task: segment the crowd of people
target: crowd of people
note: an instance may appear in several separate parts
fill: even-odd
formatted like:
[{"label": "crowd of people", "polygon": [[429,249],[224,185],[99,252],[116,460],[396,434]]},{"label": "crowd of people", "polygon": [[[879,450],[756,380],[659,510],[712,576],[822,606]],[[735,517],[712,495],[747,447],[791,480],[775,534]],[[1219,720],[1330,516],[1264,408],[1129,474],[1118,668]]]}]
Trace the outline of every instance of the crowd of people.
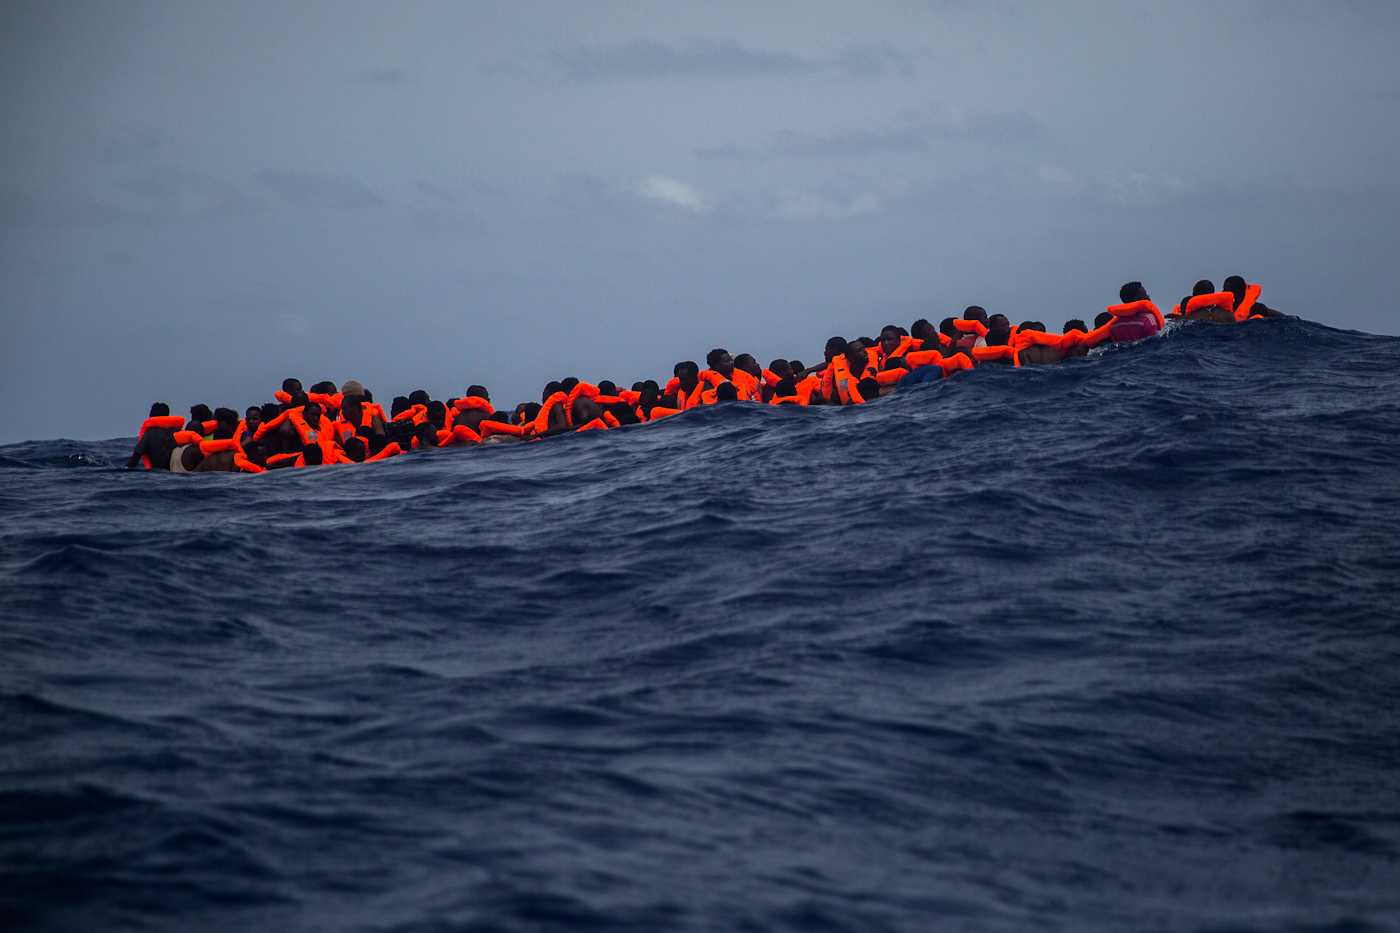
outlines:
[{"label": "crowd of people", "polygon": [[1091,328],[1078,318],[1064,322],[1061,334],[1050,333],[1039,320],[1012,325],[1007,317],[973,305],[935,326],[923,318],[906,328],[887,324],[876,337],[827,340],[822,363],[808,367],[799,360],[775,359],[762,368],[751,354],[716,349],[707,354],[705,368],[690,360],[677,363],[666,386],[649,379],[622,389],[607,379],[591,385],[572,377],[545,385],[540,402],[521,403],[508,413],[497,409],[483,385],[470,386],[463,397],[437,401],[421,390],[392,399],[388,413],[358,381],[317,383],[306,390],[298,379],[286,379],[273,402],[247,408],[241,417],[234,409],[194,405],[188,418],[173,416],[165,403],[153,404],[127,465],[182,472],[249,472],[384,459],[419,448],[531,441],[569,432],[612,428],[657,420],[697,406],[729,402],[806,405],[858,405],[905,386],[938,380],[980,365],[1049,365],[1084,355],[1103,342],[1131,342],[1155,335],[1169,318],[1200,319],[1223,323],[1283,315],[1259,302],[1260,288],[1232,275],[1219,291],[1205,279],[1168,314],[1162,315],[1139,281],[1122,286],[1118,303],[1097,316]]}]

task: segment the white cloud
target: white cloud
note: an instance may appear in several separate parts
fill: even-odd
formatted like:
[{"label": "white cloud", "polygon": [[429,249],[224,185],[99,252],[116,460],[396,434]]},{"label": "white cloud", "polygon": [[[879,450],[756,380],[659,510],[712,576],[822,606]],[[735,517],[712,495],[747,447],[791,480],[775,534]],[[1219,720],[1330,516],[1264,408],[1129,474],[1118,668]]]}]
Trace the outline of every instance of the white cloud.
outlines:
[{"label": "white cloud", "polygon": [[660,176],[652,176],[641,183],[637,190],[638,195],[699,213],[706,211],[709,206],[708,202],[693,186],[677,180]]}]

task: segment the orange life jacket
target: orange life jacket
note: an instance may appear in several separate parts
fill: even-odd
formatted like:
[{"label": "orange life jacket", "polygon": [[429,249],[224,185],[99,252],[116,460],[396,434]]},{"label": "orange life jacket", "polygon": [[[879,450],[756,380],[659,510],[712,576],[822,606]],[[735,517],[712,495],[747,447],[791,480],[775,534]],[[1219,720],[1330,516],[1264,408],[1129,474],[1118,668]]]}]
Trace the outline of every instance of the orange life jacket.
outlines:
[{"label": "orange life jacket", "polygon": [[1190,298],[1182,314],[1188,315],[1198,310],[1210,307],[1220,307],[1227,311],[1233,312],[1235,299],[1233,293],[1227,292],[1217,292],[1217,293],[1195,296]]},{"label": "orange life jacket", "polygon": [[579,432],[598,429],[608,429],[609,425],[601,418],[595,418],[576,429]]},{"label": "orange life jacket", "polygon": [[639,408],[639,417],[642,417],[644,421],[655,421],[657,419],[681,413],[682,409],[676,409],[657,405],[653,407],[646,415],[643,416]]},{"label": "orange life jacket", "polygon": [[[152,416],[144,420],[138,433],[138,443],[147,430],[154,427],[170,430],[178,430],[184,427],[185,419],[179,416]],[[150,470],[151,464],[149,455],[143,455],[141,459],[144,467]]]},{"label": "orange life jacket", "polygon": [[580,397],[595,398],[599,395],[599,390],[596,386],[583,382],[578,382],[568,394],[565,411],[567,423],[571,426],[573,425],[573,408],[575,403]]},{"label": "orange life jacket", "polygon": [[878,343],[874,348],[867,348],[872,356],[878,357],[877,368],[883,369],[887,360],[902,357],[907,358],[907,353],[914,348],[915,340],[911,337],[902,336],[896,349],[886,355],[883,351],[882,345]]},{"label": "orange life jacket", "polygon": [[555,405],[568,403],[569,396],[562,392],[555,392],[546,399],[533,422],[534,434],[540,435],[549,429],[549,414]]},{"label": "orange life jacket", "polygon": [[1117,319],[1113,318],[1101,326],[1087,333],[1076,331],[1072,331],[1062,335],[1060,346],[1062,350],[1067,350],[1080,345],[1093,347],[1109,339],[1110,329]]},{"label": "orange life jacket", "polygon": [[402,448],[395,442],[390,442],[377,454],[367,457],[366,462],[382,460],[403,453]]},{"label": "orange life jacket", "polygon": [[939,364],[943,371],[944,378],[946,378],[955,372],[974,368],[974,362],[962,353],[956,353],[942,359]]},{"label": "orange life jacket", "polygon": [[526,427],[521,425],[515,425],[490,420],[481,422],[478,428],[478,433],[483,440],[497,434],[521,437],[526,433]]},{"label": "orange life jacket", "polygon": [[781,379],[769,369],[765,368],[762,371],[762,380],[767,386],[775,388]]},{"label": "orange life jacket", "polygon": [[1234,308],[1235,320],[1240,321],[1248,319],[1252,308],[1258,299],[1262,291],[1261,286],[1247,284],[1245,288],[1245,295],[1238,307]]},{"label": "orange life jacket", "polygon": [[1156,318],[1159,328],[1166,324],[1163,316],[1154,303],[1145,299],[1137,301],[1108,307],[1107,312],[1117,317],[1129,316],[1141,313],[1150,313]]},{"label": "orange life jacket", "polygon": [[283,404],[290,403],[292,400],[292,396],[285,391],[277,390],[273,394],[276,401]]},{"label": "orange life jacket", "polygon": [[1020,366],[1018,349],[1010,344],[999,346],[974,347],[970,351],[974,360],[984,362],[1002,359],[1010,359],[1014,366]]},{"label": "orange life jacket", "polygon": [[736,387],[739,401],[755,401],[761,399],[761,382],[751,374],[736,368],[731,375],[730,380]]}]

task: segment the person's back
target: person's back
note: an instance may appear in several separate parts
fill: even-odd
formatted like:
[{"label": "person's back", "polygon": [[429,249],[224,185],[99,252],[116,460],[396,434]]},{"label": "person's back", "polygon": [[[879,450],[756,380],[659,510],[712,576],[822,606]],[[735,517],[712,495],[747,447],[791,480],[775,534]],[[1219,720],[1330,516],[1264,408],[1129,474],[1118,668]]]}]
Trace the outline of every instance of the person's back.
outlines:
[{"label": "person's back", "polygon": [[1209,280],[1200,280],[1195,285],[1191,296],[1180,307],[1180,316],[1193,320],[1206,320],[1218,323],[1231,323],[1235,321],[1234,308],[1235,296],[1228,292],[1216,292],[1213,283]]},{"label": "person's back", "polygon": [[184,426],[186,420],[179,416],[171,416],[168,404],[158,402],[152,404],[148,418],[142,424],[133,453],[125,465],[127,469],[135,468],[138,463],[149,469],[170,470],[171,453],[177,445],[173,435]]},{"label": "person's back", "polygon": [[1112,343],[1129,342],[1152,336],[1159,332],[1164,323],[1162,315],[1150,298],[1141,282],[1128,282],[1119,289],[1120,305],[1110,306],[1107,310],[1115,319],[1110,329],[1109,338]]},{"label": "person's back", "polygon": [[1262,290],[1261,286],[1247,284],[1244,278],[1236,275],[1226,278],[1222,285],[1223,290],[1231,293],[1235,299],[1234,314],[1237,322],[1253,318],[1268,318],[1285,317],[1286,315],[1271,308],[1258,300]]}]

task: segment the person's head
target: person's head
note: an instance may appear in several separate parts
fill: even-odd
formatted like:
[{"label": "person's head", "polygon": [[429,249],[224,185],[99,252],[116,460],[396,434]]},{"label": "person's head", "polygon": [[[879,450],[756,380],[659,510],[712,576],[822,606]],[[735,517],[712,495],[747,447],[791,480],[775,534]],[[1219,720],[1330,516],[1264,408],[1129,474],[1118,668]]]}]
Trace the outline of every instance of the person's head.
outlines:
[{"label": "person's head", "polygon": [[414,434],[418,441],[420,447],[425,449],[429,448],[436,447],[438,443],[437,431],[439,430],[430,420],[427,420],[415,426]]},{"label": "person's head", "polygon": [[1203,279],[1198,281],[1193,288],[1192,297],[1213,294],[1216,292],[1214,285],[1210,280]]},{"label": "person's head", "polygon": [[1124,304],[1128,304],[1144,300],[1148,300],[1149,297],[1144,288],[1141,282],[1134,281],[1124,284],[1120,289],[1119,294],[1120,302]]},{"label": "person's head", "polygon": [[293,378],[288,378],[283,380],[282,385],[282,391],[287,394],[294,397],[302,393],[303,391],[302,383],[297,379]]},{"label": "person's head", "polygon": [[915,321],[909,329],[910,335],[916,339],[923,340],[930,336],[933,329],[932,324],[926,319],[921,318]]},{"label": "person's head", "polygon": [[576,377],[569,376],[560,381],[560,390],[567,394],[571,393],[578,384],[580,380]]},{"label": "person's head", "polygon": [[1084,321],[1080,319],[1070,319],[1065,322],[1061,333],[1067,334],[1073,331],[1077,331],[1083,333],[1087,333],[1087,328]]},{"label": "person's head", "polygon": [[392,399],[390,414],[392,419],[412,408],[407,397],[403,396],[397,396]]},{"label": "person's head", "polygon": [[323,463],[323,452],[318,443],[311,443],[303,446],[301,453],[307,466],[320,465]]},{"label": "person's head", "polygon": [[952,317],[948,317],[941,321],[938,329],[940,333],[955,341],[963,336],[957,328]]},{"label": "person's head", "polygon": [[247,459],[257,465],[265,467],[268,454],[267,447],[259,441],[254,441],[243,445],[244,454]]},{"label": "person's head", "polygon": [[368,455],[368,450],[365,439],[357,436],[348,438],[345,440],[342,446],[346,456],[356,463],[360,463],[364,462]]},{"label": "person's head", "polygon": [[363,412],[362,403],[362,396],[343,396],[340,412],[342,418],[347,424],[358,425],[362,419]]},{"label": "person's head", "polygon": [[380,453],[390,442],[388,435],[373,434],[367,438],[368,446],[369,456],[374,456]]},{"label": "person's head", "polygon": [[202,422],[214,420],[212,410],[206,404],[196,404],[190,408],[190,416],[192,421]]},{"label": "person's head", "polygon": [[868,401],[879,398],[880,392],[880,386],[877,380],[871,377],[865,377],[858,381],[857,388],[859,393],[864,400]]},{"label": "person's head", "polygon": [[780,378],[780,379],[774,390],[775,397],[782,398],[796,396],[797,392],[795,380],[790,376]]},{"label": "person's head", "polygon": [[248,431],[255,431],[262,424],[263,420],[262,409],[257,406],[250,406],[245,412],[244,416],[245,426]]},{"label": "person's head", "polygon": [[410,407],[417,405],[422,405],[426,406],[430,400],[429,394],[424,390],[414,390],[407,398]]},{"label": "person's head", "polygon": [[1094,320],[1094,328],[1096,329],[1108,323],[1113,319],[1113,315],[1106,311],[1097,315]]},{"label": "person's head", "polygon": [[681,389],[685,392],[691,392],[698,383],[699,367],[694,361],[683,361],[675,366],[675,374],[679,381]]},{"label": "person's head", "polygon": [[427,405],[427,419],[438,430],[443,430],[445,427],[446,415],[447,411],[444,403],[440,401],[430,401]]},{"label": "person's head", "polygon": [[1010,329],[1010,323],[1008,318],[1003,314],[994,314],[984,320],[985,325],[990,329]]},{"label": "person's head", "polygon": [[790,368],[795,375],[802,372],[806,368],[800,359],[793,359],[789,361]]},{"label": "person's head", "polygon": [[986,346],[1004,346],[1008,344],[1010,336],[1010,331],[1009,327],[991,327],[985,337]]},{"label": "person's head", "polygon": [[829,363],[837,357],[845,353],[848,346],[848,341],[844,338],[839,336],[835,336],[828,339],[824,348],[824,354],[825,360]]},{"label": "person's head", "polygon": [[640,393],[646,384],[646,381],[636,381],[631,385],[630,391]]},{"label": "person's head", "polygon": [[720,383],[716,388],[716,401],[720,402],[737,401],[738,397],[737,392],[737,387],[731,382],[726,381]]},{"label": "person's head", "polygon": [[717,348],[710,351],[706,357],[706,364],[708,368],[727,378],[731,375],[735,367],[734,361],[726,349]]},{"label": "person's head", "polygon": [[151,404],[149,417],[168,417],[170,414],[170,409],[168,403],[159,402]]},{"label": "person's head", "polygon": [[1245,296],[1247,284],[1244,278],[1240,276],[1230,276],[1223,281],[1222,286],[1223,290],[1232,293],[1235,298],[1235,303],[1237,308],[1243,301]]},{"label": "person's head", "polygon": [[851,373],[855,375],[863,373],[869,364],[869,352],[863,344],[852,342],[847,345],[844,355]]},{"label": "person's head", "polygon": [[899,328],[891,324],[882,328],[878,342],[881,349],[886,355],[894,352],[899,346],[901,339]]},{"label": "person's head", "polygon": [[319,425],[323,412],[321,407],[318,403],[310,402],[303,407],[302,414],[303,419],[314,429]]},{"label": "person's head", "polygon": [[537,403],[526,403],[517,407],[516,415],[520,419],[514,423],[521,424],[527,424],[534,421],[537,417],[543,406]]},{"label": "person's head", "polygon": [[612,397],[617,395],[618,390],[616,384],[610,380],[602,380],[597,385],[600,395]]},{"label": "person's head", "polygon": [[336,394],[336,387],[333,382],[326,380],[313,385],[308,392],[319,394],[332,395]]},{"label": "person's head", "polygon": [[984,308],[974,305],[966,308],[963,314],[963,319],[968,320],[978,320],[984,324],[988,324],[988,315]]},{"label": "person's head", "polygon": [[227,429],[229,432],[228,437],[232,437],[240,419],[236,411],[225,407],[220,407],[213,412],[213,419],[216,423],[216,429]]},{"label": "person's head", "polygon": [[795,372],[789,360],[779,358],[771,361],[768,370],[781,380],[785,378],[791,378],[795,377]]},{"label": "person's head", "polygon": [[758,380],[762,380],[762,369],[757,362],[756,358],[752,354],[744,353],[734,357],[733,364],[734,368],[749,374]]},{"label": "person's head", "polygon": [[355,396],[356,397],[365,397],[366,391],[361,383],[354,380],[344,382],[340,388],[340,394],[347,397]]},{"label": "person's head", "polygon": [[644,411],[648,411],[658,403],[661,395],[660,388],[656,382],[651,380],[637,384],[641,387],[633,390],[639,392],[640,396],[639,401],[639,405]]},{"label": "person's head", "polygon": [[263,405],[261,409],[262,421],[265,422],[271,421],[278,417],[281,412],[281,407],[276,403],[268,403]]},{"label": "person's head", "polygon": [[472,385],[467,388],[466,397],[480,398],[490,402],[489,393],[485,387],[478,385]]},{"label": "person's head", "polygon": [[541,403],[548,400],[553,394],[564,392],[562,384],[556,381],[552,381],[544,387],[542,392]]}]

